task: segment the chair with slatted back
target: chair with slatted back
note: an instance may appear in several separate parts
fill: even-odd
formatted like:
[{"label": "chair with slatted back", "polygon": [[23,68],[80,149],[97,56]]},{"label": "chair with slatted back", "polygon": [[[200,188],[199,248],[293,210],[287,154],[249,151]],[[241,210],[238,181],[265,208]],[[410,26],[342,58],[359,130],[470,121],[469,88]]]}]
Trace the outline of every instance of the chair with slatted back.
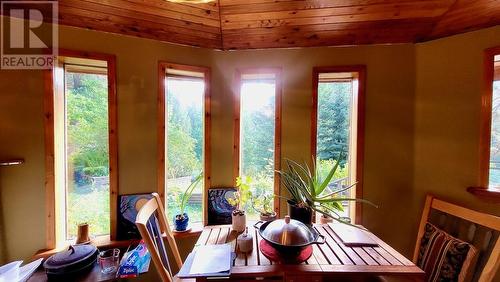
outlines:
[{"label": "chair with slatted back", "polygon": [[492,281],[496,274],[500,264],[500,242],[499,238],[500,230],[500,217],[482,213],[437,199],[432,196],[427,196],[419,228],[415,250],[413,258],[413,263],[418,264],[419,258],[419,254],[422,258],[421,244],[428,238],[423,234],[426,233],[430,225],[428,223],[450,235],[462,241],[472,245],[476,248],[474,263],[471,265],[468,277],[465,281]]},{"label": "chair with slatted back", "polygon": [[161,199],[157,193],[152,193],[152,199],[142,206],[137,215],[136,220],[136,225],[151,255],[154,264],[162,280],[170,282],[173,275],[164,242],[164,237],[165,237],[172,253],[179,270],[182,265],[182,261],[174,238],[166,218],[164,209],[161,203]]}]

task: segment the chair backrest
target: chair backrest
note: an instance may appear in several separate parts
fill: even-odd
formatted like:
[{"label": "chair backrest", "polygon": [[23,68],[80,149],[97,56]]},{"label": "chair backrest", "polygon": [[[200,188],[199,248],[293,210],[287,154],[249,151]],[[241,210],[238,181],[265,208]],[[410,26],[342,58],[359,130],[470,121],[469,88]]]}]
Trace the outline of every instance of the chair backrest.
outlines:
[{"label": "chair backrest", "polygon": [[154,264],[163,282],[164,281],[172,281],[172,273],[168,256],[163,239],[166,237],[167,241],[179,270],[183,264],[174,238],[166,218],[164,209],[161,203],[161,199],[157,193],[152,193],[152,198],[147,203],[142,206],[137,215],[135,223],[151,255]]},{"label": "chair backrest", "polygon": [[456,238],[474,245],[478,252],[477,262],[473,271],[472,281],[492,281],[500,265],[500,242],[499,238],[500,232],[500,218],[489,214],[482,213],[453,204],[437,199],[432,196],[428,195],[424,207],[420,224],[413,259],[413,263],[417,263],[420,244],[421,239],[424,233],[424,229],[427,222],[431,223]]}]

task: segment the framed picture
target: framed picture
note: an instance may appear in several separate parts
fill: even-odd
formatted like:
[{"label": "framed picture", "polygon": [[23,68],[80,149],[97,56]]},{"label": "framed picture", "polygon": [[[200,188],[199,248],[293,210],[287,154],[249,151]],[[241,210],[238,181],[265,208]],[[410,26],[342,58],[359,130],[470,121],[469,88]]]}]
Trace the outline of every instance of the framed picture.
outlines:
[{"label": "framed picture", "polygon": [[231,224],[232,218],[231,216],[232,212],[235,208],[234,206],[230,205],[227,199],[233,197],[233,193],[237,191],[235,188],[217,188],[213,189],[208,189],[208,195],[207,216],[208,220],[207,225]]},{"label": "framed picture", "polygon": [[118,207],[117,230],[117,240],[141,239],[141,236],[135,224],[137,214],[140,209],[146,202],[152,198],[151,193],[146,193],[142,194],[127,194],[118,196]]}]

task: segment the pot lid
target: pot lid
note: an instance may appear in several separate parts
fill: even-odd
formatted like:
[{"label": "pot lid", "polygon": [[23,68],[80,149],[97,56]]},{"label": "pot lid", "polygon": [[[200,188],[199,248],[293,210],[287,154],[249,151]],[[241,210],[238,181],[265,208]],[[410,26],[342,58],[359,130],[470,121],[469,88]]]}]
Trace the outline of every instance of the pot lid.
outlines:
[{"label": "pot lid", "polygon": [[262,236],[268,240],[274,243],[286,246],[301,246],[309,244],[315,241],[315,235],[308,226],[301,222],[290,218],[287,214],[284,219],[275,220],[269,223],[266,227],[262,232]]},{"label": "pot lid", "polygon": [[44,265],[45,268],[49,268],[65,266],[80,262],[89,258],[95,255],[97,251],[97,247],[90,245],[76,245],[74,246],[69,246],[68,250],[57,253],[48,258]]}]

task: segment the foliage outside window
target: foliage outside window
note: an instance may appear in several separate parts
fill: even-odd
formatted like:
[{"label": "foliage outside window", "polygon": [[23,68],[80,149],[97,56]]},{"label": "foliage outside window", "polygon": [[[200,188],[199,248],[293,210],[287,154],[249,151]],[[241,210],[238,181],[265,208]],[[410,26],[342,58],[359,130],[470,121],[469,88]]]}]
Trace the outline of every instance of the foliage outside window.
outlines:
[{"label": "foliage outside window", "polygon": [[[351,144],[353,144],[351,138],[355,136],[352,133],[356,128],[352,126],[353,97],[354,85],[352,79],[323,79],[320,73],[317,88],[317,103],[316,162],[321,179],[324,179],[337,160],[340,160],[340,165],[327,188],[331,192],[343,189],[351,184],[350,172],[352,148]],[[344,211],[339,215],[349,217],[349,206],[346,201],[343,205]],[[351,197],[354,189],[350,189],[344,192],[342,196]]]},{"label": "foliage outside window", "polygon": [[[179,213],[182,194],[198,177],[203,170],[204,156],[204,102],[205,84],[204,79],[199,77],[179,76],[169,76],[168,73],[165,80],[166,90],[166,119],[167,123],[166,127],[166,154],[167,158],[166,163],[167,199],[167,218],[173,222],[175,215]],[[187,202],[185,206],[185,211],[188,215],[192,223],[197,222],[201,222],[203,218],[202,205],[203,195],[202,190],[204,186],[202,177],[200,182],[194,190],[192,196]]]},{"label": "foliage outside window", "polygon": [[[276,82],[274,78],[270,79],[245,79],[244,76],[241,82],[240,101],[240,176],[243,181],[248,184],[253,198],[273,197],[274,191],[274,172],[275,168],[274,163],[275,154],[274,150],[275,146],[276,90]],[[252,205],[252,201],[248,201],[245,207],[239,207],[245,210],[249,219],[258,219],[259,213]]]},{"label": "foliage outside window", "polygon": [[77,225],[81,223],[88,223],[91,235],[102,235],[110,233],[110,212],[109,147],[108,124],[108,94],[107,75],[70,71],[65,71],[65,94],[66,116],[65,120],[66,136],[66,235],[67,239],[75,238],[77,234]]}]

